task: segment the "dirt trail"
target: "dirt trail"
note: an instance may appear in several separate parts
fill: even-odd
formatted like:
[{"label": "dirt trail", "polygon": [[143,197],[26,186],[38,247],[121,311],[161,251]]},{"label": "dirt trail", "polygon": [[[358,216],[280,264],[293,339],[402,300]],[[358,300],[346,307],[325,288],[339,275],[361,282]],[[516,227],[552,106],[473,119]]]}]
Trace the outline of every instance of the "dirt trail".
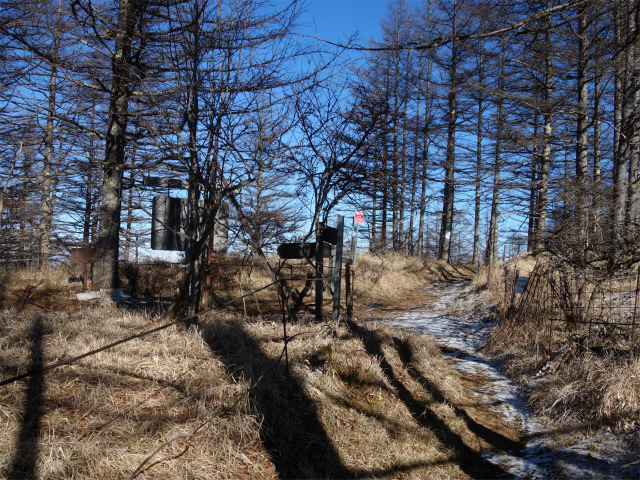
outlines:
[{"label": "dirt trail", "polygon": [[584,430],[559,431],[550,425],[544,426],[527,412],[524,398],[516,385],[502,374],[498,363],[485,358],[478,349],[488,337],[495,322],[491,321],[494,317],[481,296],[473,293],[468,278],[451,281],[432,285],[406,298],[405,305],[413,308],[378,307],[369,313],[380,319],[382,310],[391,324],[416,331],[432,338],[449,358],[454,368],[459,371],[465,385],[470,393],[469,403],[458,415],[468,415],[467,425],[475,433],[485,459],[517,478],[640,478],[639,468],[625,468],[624,459],[629,453],[629,447],[625,440],[605,431],[590,435]]}]

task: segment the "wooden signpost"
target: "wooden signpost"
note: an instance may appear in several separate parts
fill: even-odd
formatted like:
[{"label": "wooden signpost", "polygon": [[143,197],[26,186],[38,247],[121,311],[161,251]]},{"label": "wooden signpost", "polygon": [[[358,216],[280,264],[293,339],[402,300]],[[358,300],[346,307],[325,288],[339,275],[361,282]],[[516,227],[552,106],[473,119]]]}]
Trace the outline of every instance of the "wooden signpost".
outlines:
[{"label": "wooden signpost", "polygon": [[342,269],[343,247],[344,216],[338,216],[337,225],[336,252],[335,256],[333,258],[331,274],[334,288],[334,302],[333,309],[334,335],[338,326],[340,311],[341,278]]},{"label": "wooden signpost", "polygon": [[353,301],[351,281],[352,279],[352,266],[355,265],[356,256],[358,227],[364,220],[364,211],[355,211],[353,223],[351,245],[351,250],[346,253],[347,257],[345,260],[345,286],[346,314],[348,319],[351,319],[353,310]]},{"label": "wooden signpost", "polygon": [[[340,305],[342,266],[345,262],[345,292],[347,307],[347,317],[352,314],[351,267],[355,262],[356,246],[358,225],[363,222],[364,213],[356,210],[354,218],[354,225],[351,242],[351,250],[344,251],[344,216],[338,216],[336,228],[328,227],[319,221],[316,232],[316,243],[286,243],[278,246],[277,251],[281,259],[306,259],[310,261],[315,257],[316,268],[315,307],[316,321],[321,322],[323,317],[324,258],[331,257],[327,282],[333,293],[333,313],[332,318],[337,328],[340,314]],[[321,246],[317,250],[317,245]]]},{"label": "wooden signpost", "polygon": [[70,250],[71,256],[70,264],[84,264],[83,277],[83,289],[86,290],[87,286],[88,269],[88,265],[95,262],[95,248],[82,247],[84,248],[75,248]]},{"label": "wooden signpost", "polygon": [[[280,258],[285,259],[291,259],[316,258],[316,243],[285,243],[278,245],[277,252]],[[323,257],[330,257],[332,248],[327,244],[323,244]]]}]

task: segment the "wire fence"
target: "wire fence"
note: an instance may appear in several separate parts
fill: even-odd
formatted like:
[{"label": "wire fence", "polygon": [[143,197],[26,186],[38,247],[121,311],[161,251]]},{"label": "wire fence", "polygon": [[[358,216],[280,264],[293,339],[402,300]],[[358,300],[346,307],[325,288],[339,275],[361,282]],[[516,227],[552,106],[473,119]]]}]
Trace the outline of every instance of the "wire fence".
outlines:
[{"label": "wire fence", "polygon": [[509,321],[536,327],[547,331],[549,349],[557,336],[570,334],[583,337],[594,348],[607,347],[608,351],[627,352],[633,359],[639,354],[638,335],[638,317],[640,306],[640,270],[613,272],[602,269],[582,269],[560,268],[538,263],[527,277],[520,276],[518,270],[507,271],[504,282],[505,298],[503,305],[503,315]]}]

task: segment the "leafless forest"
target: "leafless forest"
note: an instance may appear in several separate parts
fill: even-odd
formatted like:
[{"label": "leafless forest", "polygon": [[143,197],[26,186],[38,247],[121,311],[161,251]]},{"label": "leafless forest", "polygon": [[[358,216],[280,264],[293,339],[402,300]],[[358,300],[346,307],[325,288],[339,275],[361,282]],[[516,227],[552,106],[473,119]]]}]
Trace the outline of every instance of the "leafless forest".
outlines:
[{"label": "leafless forest", "polygon": [[636,0],[503,2],[488,0],[390,1],[376,39],[347,38],[333,43],[303,35],[305,4],[244,0],[218,2],[122,0],[116,2],[2,2],[1,45],[0,260],[5,268],[67,261],[69,245],[96,245],[95,287],[117,287],[119,262],[132,260],[136,248],[148,247],[152,198],[170,189],[144,186],[144,176],[176,179],[189,206],[183,235],[187,272],[184,293],[197,305],[215,215],[225,202],[230,203],[230,242],[235,252],[271,251],[278,242],[313,238],[317,222],[354,208],[365,212],[366,222],[360,233],[369,249],[478,264],[525,251],[549,251],[573,265],[615,269],[633,264],[637,257],[640,208],[640,88],[639,6]]}]

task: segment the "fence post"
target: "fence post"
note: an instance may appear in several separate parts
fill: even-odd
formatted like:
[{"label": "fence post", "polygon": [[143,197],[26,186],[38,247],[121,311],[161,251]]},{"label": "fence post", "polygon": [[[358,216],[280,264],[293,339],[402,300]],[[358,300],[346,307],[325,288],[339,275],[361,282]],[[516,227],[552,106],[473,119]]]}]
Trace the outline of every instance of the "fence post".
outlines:
[{"label": "fence post", "polygon": [[352,273],[351,268],[351,264],[347,263],[345,267],[345,286],[346,308],[346,315],[348,320],[351,320],[352,316],[353,308],[352,289],[351,278]]},{"label": "fence post", "polygon": [[511,306],[514,306],[515,304],[515,300],[517,292],[517,287],[516,289],[518,283],[519,277],[520,276],[519,269],[516,269],[514,284],[514,286],[511,301]]},{"label": "fence post", "polygon": [[324,244],[323,240],[324,228],[324,223],[319,222],[317,226],[316,239],[316,244],[317,248],[316,255],[316,284],[315,288],[316,298],[315,304],[316,309],[315,316],[317,322],[322,322],[323,318],[323,258]]},{"label": "fence post", "polygon": [[336,334],[339,321],[340,313],[341,280],[343,251],[343,243],[344,217],[339,214],[337,222],[337,234],[336,255],[334,261],[334,277],[335,281],[334,288],[333,318],[332,319],[334,323],[334,334]]},{"label": "fence post", "polygon": [[630,359],[633,360],[636,358],[636,327],[637,313],[638,299],[640,288],[640,267],[638,270],[636,282],[635,300],[634,307],[634,311],[632,319],[632,330],[630,350]]},{"label": "fence post", "polygon": [[504,289],[504,298],[505,308],[508,297],[508,290],[509,270],[509,266],[506,266],[505,270]]}]

